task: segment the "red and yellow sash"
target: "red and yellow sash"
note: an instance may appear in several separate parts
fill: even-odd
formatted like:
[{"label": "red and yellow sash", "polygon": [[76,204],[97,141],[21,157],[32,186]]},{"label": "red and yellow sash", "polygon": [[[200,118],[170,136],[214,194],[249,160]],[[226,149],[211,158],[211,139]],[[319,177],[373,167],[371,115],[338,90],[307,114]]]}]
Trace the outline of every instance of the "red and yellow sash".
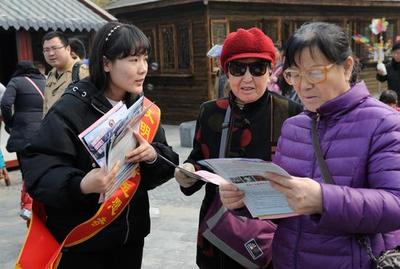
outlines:
[{"label": "red and yellow sash", "polygon": [[[138,188],[140,181],[140,170],[138,166],[135,170],[132,176],[122,184],[108,200],[103,203],[97,212],[92,218],[76,227],[68,234],[63,242],[59,244],[50,232],[45,225],[46,214],[42,205],[35,201],[33,204],[33,214],[27,235],[16,264],[16,269],[50,269],[57,268],[62,255],[61,251],[63,247],[71,247],[87,240],[94,236],[111,223],[121,214],[132,198]],[[154,103],[141,119],[139,132],[149,143],[153,140],[158,128],[160,120],[160,110]],[[144,100],[144,108],[152,103],[146,97]]]}]

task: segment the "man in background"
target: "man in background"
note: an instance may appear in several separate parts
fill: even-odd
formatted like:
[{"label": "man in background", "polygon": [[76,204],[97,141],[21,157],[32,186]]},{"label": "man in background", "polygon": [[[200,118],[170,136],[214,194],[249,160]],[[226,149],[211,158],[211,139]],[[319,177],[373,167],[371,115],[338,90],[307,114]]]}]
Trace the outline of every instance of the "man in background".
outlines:
[{"label": "man in background", "polygon": [[[388,86],[387,88],[396,92],[399,97],[400,95],[400,43],[395,43],[392,48],[392,59],[390,62],[385,65],[383,63],[379,63],[377,66],[377,77],[376,75],[377,80],[382,82],[387,81]],[[399,99],[398,102],[400,101]]]},{"label": "man in background", "polygon": [[82,63],[86,64],[85,61],[87,61],[86,56],[86,50],[83,42],[79,39],[75,37],[71,37],[73,38],[69,38],[69,42],[71,49],[71,55],[74,60],[78,60],[82,61]]},{"label": "man in background", "polygon": [[62,95],[69,84],[88,76],[89,72],[86,65],[82,65],[78,59],[74,59],[71,55],[71,47],[68,39],[65,34],[57,31],[53,31],[48,33],[43,37],[42,42],[44,58],[49,65],[53,67],[50,71],[46,80],[45,97],[43,104],[43,115],[46,115],[51,107]]}]

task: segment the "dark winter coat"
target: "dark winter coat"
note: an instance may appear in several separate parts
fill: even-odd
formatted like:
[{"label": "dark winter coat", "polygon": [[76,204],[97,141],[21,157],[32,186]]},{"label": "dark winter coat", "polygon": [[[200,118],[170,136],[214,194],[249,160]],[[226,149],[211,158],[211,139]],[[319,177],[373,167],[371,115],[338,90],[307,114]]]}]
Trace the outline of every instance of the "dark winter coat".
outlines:
[{"label": "dark winter coat", "polygon": [[382,82],[387,81],[389,91],[390,90],[391,90],[395,91],[398,95],[399,101],[400,99],[400,63],[396,62],[393,58],[392,61],[391,61],[385,65],[387,72],[387,74],[383,76],[384,75],[381,75],[377,74],[376,79]]},{"label": "dark winter coat", "polygon": [[[27,189],[31,196],[44,204],[48,215],[46,224],[58,241],[62,241],[69,231],[76,226],[92,217],[99,208],[99,194],[91,194],[85,195],[81,193],[80,186],[83,177],[91,170],[97,166],[77,136],[98,119],[112,107],[102,92],[96,89],[88,79],[84,79],[68,88],[62,97],[48,112],[37,135],[33,138],[26,150],[26,156],[22,162]],[[173,177],[174,168],[158,157],[154,164],[140,163],[141,173],[141,182],[133,198],[130,203],[117,219],[94,237],[70,249],[73,251],[102,251],[119,247],[132,240],[145,237],[150,231],[149,207],[148,190],[152,189]],[[160,125],[153,142],[151,143],[158,153],[178,164],[178,155],[168,146],[163,129]],[[132,102],[128,99],[127,103],[128,107]]]},{"label": "dark winter coat", "polygon": [[364,83],[359,83],[345,93],[322,105],[317,111],[320,116],[318,127],[318,133],[323,155],[335,185],[324,183],[312,143],[311,132],[311,118],[316,117],[317,113],[303,113],[286,121],[283,127],[274,161],[294,176],[312,178],[321,184],[323,213],[288,218],[279,220],[273,243],[273,258],[274,268],[285,269],[319,268],[330,269],[345,268],[370,269],[372,265],[365,249],[358,244],[356,234],[367,235],[370,239],[374,255],[400,244],[400,191],[400,116],[395,110],[371,97]]},{"label": "dark winter coat", "polygon": [[24,77],[27,76],[32,80],[43,94],[45,87],[45,77],[40,74],[28,74],[26,75],[20,75],[12,78],[8,84],[5,92],[1,101],[1,109],[6,129],[10,134],[6,147],[9,152],[21,152],[30,139],[36,132],[39,129],[43,113],[43,98],[35,87]]},{"label": "dark winter coat", "polygon": [[[225,115],[228,105],[230,105],[232,110],[232,130],[228,138],[227,152],[226,157],[232,157],[257,158],[267,160],[271,160],[271,148],[279,136],[281,127],[284,120],[301,112],[303,107],[275,93],[266,91],[264,95],[255,102],[247,104],[241,110],[236,103],[234,95],[231,92],[229,97],[207,102],[201,105],[200,111],[196,125],[195,137],[193,143],[193,149],[190,154],[187,161],[193,163],[199,169],[196,162],[203,159],[219,157],[219,151],[222,128]],[[224,255],[199,233],[197,245],[197,264],[202,268],[241,268],[240,265]],[[202,221],[214,198],[217,190],[215,185],[208,183],[205,187],[205,197],[202,204],[200,212],[200,222]],[[204,183],[205,182],[199,181],[189,188],[180,188],[185,195],[191,195],[201,189]]]}]

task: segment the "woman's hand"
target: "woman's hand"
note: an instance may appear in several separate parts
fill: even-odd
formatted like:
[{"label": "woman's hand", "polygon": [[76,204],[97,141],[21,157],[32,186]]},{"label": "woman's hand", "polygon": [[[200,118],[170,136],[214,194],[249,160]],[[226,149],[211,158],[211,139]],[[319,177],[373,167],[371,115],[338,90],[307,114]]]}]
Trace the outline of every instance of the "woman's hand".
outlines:
[{"label": "woman's hand", "polygon": [[108,174],[104,168],[97,168],[93,169],[88,173],[85,176],[82,180],[80,184],[81,191],[83,194],[96,193],[105,193],[111,186],[120,167],[119,162],[117,162]]},{"label": "woman's hand", "polygon": [[[179,169],[177,167],[175,170],[174,176],[177,182],[184,188],[188,188],[194,185],[197,181],[197,179],[192,178],[188,176]],[[195,168],[193,164],[189,163],[185,163],[180,165],[183,169],[187,170],[190,172],[195,172]]]},{"label": "woman's hand", "polygon": [[4,168],[0,168],[0,178],[3,178],[8,177],[8,172],[6,168],[7,167],[2,167]]},{"label": "woman's hand", "polygon": [[147,162],[151,162],[155,161],[157,157],[157,153],[153,146],[146,141],[141,135],[136,132],[132,132],[136,139],[139,145],[133,150],[127,153],[125,158],[127,163],[128,162],[132,162],[137,163],[145,161]]},{"label": "woman's hand", "polygon": [[272,187],[286,196],[289,206],[293,209],[295,213],[308,215],[313,214],[322,213],[322,192],[320,184],[314,180],[309,178],[291,177],[290,178],[282,176],[272,173],[267,173],[266,176],[270,181]]},{"label": "woman's hand", "polygon": [[243,199],[244,197],[244,193],[238,189],[235,185],[231,184],[221,184],[219,187],[219,192],[222,204],[227,208],[231,210],[240,208],[244,207],[244,203]]}]

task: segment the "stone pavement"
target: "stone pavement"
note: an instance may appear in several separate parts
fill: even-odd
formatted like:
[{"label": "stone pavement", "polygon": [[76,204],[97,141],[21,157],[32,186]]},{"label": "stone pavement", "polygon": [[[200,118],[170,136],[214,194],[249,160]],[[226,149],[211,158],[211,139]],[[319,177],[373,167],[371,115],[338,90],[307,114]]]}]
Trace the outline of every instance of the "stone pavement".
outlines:
[{"label": "stone pavement", "polygon": [[[178,185],[174,179],[149,192],[150,199],[152,227],[150,235],[146,238],[142,269],[153,269],[157,268],[170,269],[181,268],[185,269],[198,268],[195,264],[196,233],[197,229],[199,207],[204,194],[203,190],[190,197],[184,196],[180,191]],[[14,268],[14,263],[19,253],[26,231],[26,225],[18,215],[19,209],[19,197],[21,186],[21,176],[18,170],[11,173],[11,187],[6,187],[4,182],[0,182],[0,269],[5,269]],[[178,126],[165,125],[166,134],[169,143],[180,156],[180,163],[185,160],[191,149],[180,147],[179,130]],[[4,152],[4,143],[1,148]]]}]

